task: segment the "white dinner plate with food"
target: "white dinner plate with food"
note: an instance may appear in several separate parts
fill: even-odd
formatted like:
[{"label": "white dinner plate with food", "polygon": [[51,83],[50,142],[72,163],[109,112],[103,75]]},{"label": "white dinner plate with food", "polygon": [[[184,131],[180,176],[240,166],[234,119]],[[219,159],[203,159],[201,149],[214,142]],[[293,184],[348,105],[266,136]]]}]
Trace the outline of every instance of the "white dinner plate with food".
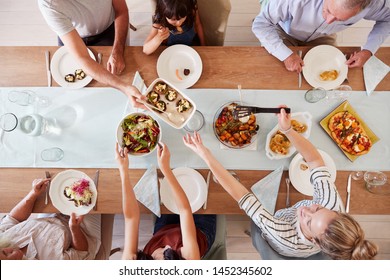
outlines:
[{"label": "white dinner plate with food", "polygon": [[[49,192],[50,199],[57,210],[66,215],[71,215],[71,213],[75,213],[77,215],[82,215],[86,214],[92,210],[96,203],[97,197],[97,192],[96,187],[93,181],[89,176],[82,172],[77,170],[66,170],[59,173],[51,180]],[[81,199],[71,200],[75,197],[73,194],[77,192],[76,191],[83,195],[77,197]],[[66,195],[66,189],[72,189],[72,194],[69,198]],[[78,190],[72,188],[72,186],[78,187]]]},{"label": "white dinner plate with food", "polygon": [[[266,155],[269,159],[282,159],[291,157],[296,151],[296,149],[290,142],[285,135],[275,136],[280,128],[277,124],[268,134],[266,139],[266,143],[265,147]],[[312,124],[312,115],[308,112],[297,112],[291,114],[292,124],[295,130],[308,140],[310,136]],[[279,136],[280,139],[274,138]]]},{"label": "white dinner plate with food", "polygon": [[[200,209],[204,203],[207,197],[207,185],[204,179],[200,173],[193,169],[185,167],[180,167],[172,170],[173,172],[184,191],[188,199],[193,213]],[[172,190],[166,178],[161,181],[160,191],[161,201],[165,205],[167,209],[174,213],[178,214],[178,209],[174,200]]]},{"label": "white dinner plate with food", "polygon": [[199,55],[193,48],[186,45],[178,44],[169,47],[162,52],[159,57],[157,63],[157,72],[159,77],[166,80],[174,85],[180,89],[185,89],[190,87],[196,83],[199,79],[202,73],[202,61]]},{"label": "white dinner plate with food", "polygon": [[[71,54],[70,54],[65,46],[63,46],[56,51],[53,56],[51,61],[50,66],[51,73],[55,81],[61,86],[70,89],[79,89],[86,86],[92,81],[92,77],[84,73],[85,77],[82,79],[77,79],[75,74],[76,70],[83,70],[79,63],[75,60]],[[75,76],[74,82],[69,82],[65,80],[65,77],[70,74]],[[96,60],[94,55],[90,49],[88,49],[88,53],[93,60]]]},{"label": "white dinner plate with food", "polygon": [[[301,193],[308,196],[313,196],[314,188],[310,182],[310,171],[307,164],[303,159],[302,154],[297,154],[292,160],[289,167],[289,176],[292,184],[295,189]],[[330,175],[331,173],[331,178],[332,182],[335,182],[336,176],[336,167],[335,163],[329,154],[319,149],[319,151],[326,165],[329,169]]]},{"label": "white dinner plate with food", "polygon": [[303,69],[303,74],[306,80],[309,84],[315,88],[323,88],[326,90],[330,90],[336,88],[342,84],[347,77],[348,71],[348,67],[345,63],[346,59],[345,55],[337,48],[329,45],[321,45],[313,48],[308,51],[303,60],[304,64]]}]

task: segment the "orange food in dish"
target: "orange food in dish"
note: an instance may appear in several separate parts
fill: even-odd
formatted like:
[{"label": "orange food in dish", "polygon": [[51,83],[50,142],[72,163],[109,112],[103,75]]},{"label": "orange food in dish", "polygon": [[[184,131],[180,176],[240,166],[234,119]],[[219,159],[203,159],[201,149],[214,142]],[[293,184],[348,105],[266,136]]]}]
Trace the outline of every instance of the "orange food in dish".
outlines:
[{"label": "orange food in dish", "polygon": [[320,79],[323,81],[331,81],[336,80],[339,74],[340,73],[336,70],[331,70],[327,71],[323,71],[320,75]]},{"label": "orange food in dish", "polygon": [[176,69],[176,77],[180,80],[182,80],[181,76],[179,74],[179,69]]}]

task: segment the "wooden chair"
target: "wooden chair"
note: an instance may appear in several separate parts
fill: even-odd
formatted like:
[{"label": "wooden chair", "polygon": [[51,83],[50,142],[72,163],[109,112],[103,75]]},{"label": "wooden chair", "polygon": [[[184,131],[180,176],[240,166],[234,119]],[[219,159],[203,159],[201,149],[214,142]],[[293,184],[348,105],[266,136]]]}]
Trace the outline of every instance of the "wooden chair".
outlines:
[{"label": "wooden chair", "polygon": [[120,250],[119,248],[111,249],[112,243],[113,230],[113,226],[115,214],[102,214],[101,217],[101,245],[97,254],[95,258],[95,260],[108,260],[111,255],[116,252]]}]

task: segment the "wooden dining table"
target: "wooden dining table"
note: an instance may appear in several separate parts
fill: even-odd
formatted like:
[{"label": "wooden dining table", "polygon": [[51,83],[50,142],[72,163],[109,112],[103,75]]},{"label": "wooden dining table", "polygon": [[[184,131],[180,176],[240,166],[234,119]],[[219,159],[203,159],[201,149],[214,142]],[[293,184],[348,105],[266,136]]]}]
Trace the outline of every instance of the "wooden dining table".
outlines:
[{"label": "wooden dining table", "polygon": [[[283,63],[272,56],[263,48],[259,46],[252,47],[194,47],[201,57],[203,65],[202,75],[196,84],[191,88],[210,88],[233,89],[240,83],[244,89],[263,89],[298,90],[298,73],[286,71]],[[45,51],[49,50],[51,55],[59,48],[54,46],[41,47],[0,47],[0,87],[47,87],[47,81],[45,61]],[[7,213],[31,190],[31,183],[34,178],[43,178],[47,169],[54,176],[65,169],[61,168],[14,168],[2,167],[0,171],[0,213]],[[94,213],[122,213],[121,184],[118,170],[114,168],[100,168],[97,207]],[[144,55],[141,47],[134,47],[128,46],[125,50],[126,67],[120,78],[131,84],[136,70],[140,72],[146,84],[150,84],[157,77],[156,62],[164,47],[159,48],[153,55]],[[390,196],[383,196],[370,193],[365,189],[364,180],[352,181],[352,186],[350,210],[350,214],[390,214]],[[201,209],[196,213],[217,214],[244,214],[236,202],[223,189],[220,185],[210,180],[207,209]],[[272,171],[266,170],[235,170],[242,184],[249,190],[252,185]],[[362,68],[350,68],[348,74],[348,83],[355,90],[361,91],[365,90]],[[349,171],[337,170],[336,185],[339,193],[345,204],[347,194],[346,189]],[[284,171],[276,203],[276,209],[285,208],[286,192],[285,178],[289,172]],[[43,194],[37,201],[33,209],[35,213],[58,212],[52,204],[45,205]],[[111,47],[89,47],[96,56],[98,52],[103,54],[103,65],[105,65],[110,55]],[[375,55],[385,63],[390,65],[390,47],[384,47],[379,49]],[[311,198],[300,193],[291,186],[290,191],[290,200],[292,204],[300,200]],[[146,169],[129,169],[132,184],[135,185],[144,173]],[[377,86],[376,91],[390,91],[389,75]],[[339,47],[341,51],[347,55],[360,49],[357,47]],[[96,168],[81,168],[80,170],[93,178]],[[87,87],[103,87],[107,86],[94,80]],[[312,88],[303,78],[301,91]],[[302,50],[304,56],[310,48],[306,47],[294,47],[294,51]],[[151,213],[148,209],[139,203],[142,213]],[[204,169],[197,170],[206,178],[208,170]],[[170,212],[162,205],[161,213]],[[385,170],[386,175],[390,178],[390,170]],[[53,87],[58,86],[53,79]]]}]

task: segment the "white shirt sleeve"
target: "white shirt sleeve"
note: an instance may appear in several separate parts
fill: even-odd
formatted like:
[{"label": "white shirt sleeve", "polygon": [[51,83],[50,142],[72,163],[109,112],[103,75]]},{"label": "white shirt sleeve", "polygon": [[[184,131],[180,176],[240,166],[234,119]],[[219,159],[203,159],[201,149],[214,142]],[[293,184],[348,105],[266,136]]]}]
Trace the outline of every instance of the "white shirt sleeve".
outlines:
[{"label": "white shirt sleeve", "polygon": [[75,29],[72,23],[71,19],[61,12],[63,10],[59,6],[58,1],[56,6],[52,5],[52,1],[44,0],[38,0],[39,8],[42,14],[50,28],[60,37],[70,32]]}]

